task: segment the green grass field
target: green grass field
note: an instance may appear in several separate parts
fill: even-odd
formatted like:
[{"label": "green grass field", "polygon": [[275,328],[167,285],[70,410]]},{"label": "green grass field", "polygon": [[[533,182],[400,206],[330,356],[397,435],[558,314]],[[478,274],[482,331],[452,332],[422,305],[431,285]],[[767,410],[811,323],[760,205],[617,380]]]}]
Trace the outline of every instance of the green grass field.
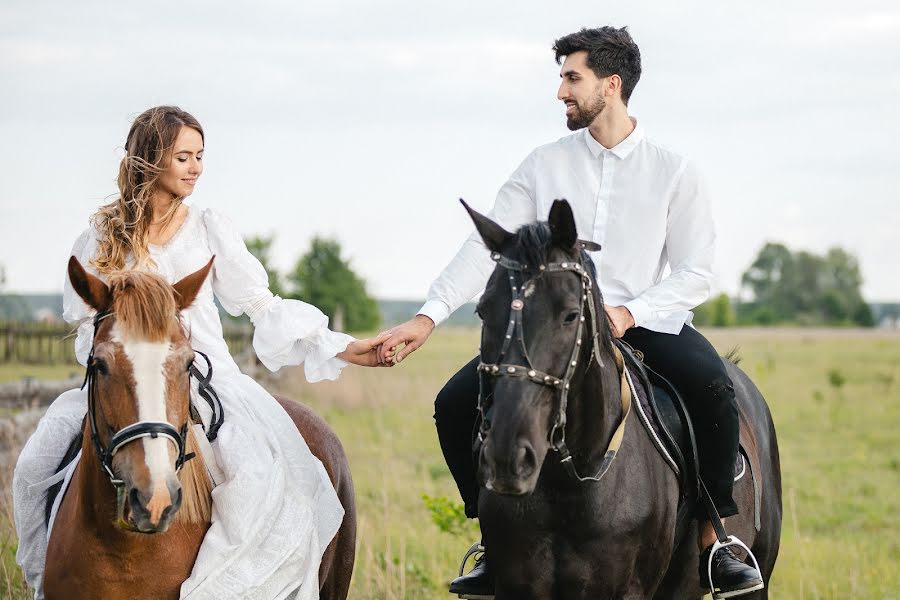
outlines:
[{"label": "green grass field", "polygon": [[18,363],[5,363],[0,365],[0,384],[16,381],[29,377],[37,379],[56,380],[68,379],[74,375],[83,375],[84,369],[80,364],[35,365]]},{"label": "green grass field", "polygon": [[[705,331],[722,353],[738,344],[743,358],[742,364],[769,400],[778,430],[782,461],[785,515],[781,554],[770,586],[773,599],[897,598],[900,586],[900,509],[896,500],[900,487],[900,335],[858,330],[736,330]],[[327,419],[341,436],[350,458],[356,486],[359,521],[358,554],[351,599],[452,598],[445,591],[447,581],[454,576],[462,553],[479,534],[471,522],[456,533],[446,533],[435,525],[421,495],[458,501],[455,487],[440,452],[431,417],[433,396],[460,365],[475,355],[478,339],[475,331],[440,330],[425,347],[397,368],[374,370],[348,368],[339,382],[308,385],[299,369],[288,370],[273,387],[308,403]],[[24,598],[21,581],[12,559],[15,547],[8,504],[0,517],[0,597]]]}]

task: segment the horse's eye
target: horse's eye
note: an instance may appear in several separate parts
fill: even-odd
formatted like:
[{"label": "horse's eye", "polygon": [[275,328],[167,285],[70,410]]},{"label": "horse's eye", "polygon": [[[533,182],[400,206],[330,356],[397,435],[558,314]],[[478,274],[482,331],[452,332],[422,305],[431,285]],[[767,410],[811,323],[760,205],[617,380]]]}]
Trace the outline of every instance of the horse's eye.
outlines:
[{"label": "horse's eye", "polygon": [[185,368],[186,372],[190,372],[191,368],[193,365],[193,358],[189,359],[191,360],[188,360],[185,366]]},{"label": "horse's eye", "polygon": [[95,370],[100,374],[105,376],[109,374],[109,370],[108,365],[105,359],[99,358],[94,358],[93,361]]},{"label": "horse's eye", "polygon": [[578,311],[572,311],[568,314],[567,314],[564,320],[565,323],[568,324],[575,322],[579,315]]}]

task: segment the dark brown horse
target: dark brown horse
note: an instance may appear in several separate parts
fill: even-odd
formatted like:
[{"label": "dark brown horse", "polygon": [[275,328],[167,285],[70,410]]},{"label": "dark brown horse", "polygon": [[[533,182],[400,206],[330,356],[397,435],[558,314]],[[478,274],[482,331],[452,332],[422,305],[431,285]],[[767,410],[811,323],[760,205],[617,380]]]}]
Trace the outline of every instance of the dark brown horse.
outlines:
[{"label": "dark brown horse", "polygon": [[[497,263],[478,308],[483,321],[481,346],[482,420],[478,458],[480,489],[479,511],[482,533],[496,579],[496,600],[561,599],[699,599],[703,595],[698,576],[697,523],[691,516],[698,500],[692,492],[684,494],[674,471],[667,466],[637,417],[628,418],[628,386],[623,386],[621,353],[614,347],[592,263],[577,235],[571,208],[565,201],[556,201],[550,211],[549,222],[526,225],[513,235],[482,215],[469,210],[480,234]],[[761,500],[756,510],[752,477],[743,477],[733,492],[741,514],[728,519],[728,529],[752,549],[767,585],[779,548],[781,517],[781,486],[777,444],[771,416],[762,395],[743,372],[729,362],[726,366],[735,386],[744,446],[751,446]],[[767,598],[767,587],[747,598]]]},{"label": "dark brown horse", "polygon": [[[98,314],[89,372],[89,413],[83,434],[82,456],[58,510],[47,552],[43,589],[48,600],[178,598],[182,582],[189,576],[210,520],[210,481],[201,455],[185,460],[198,449],[190,423],[188,370],[195,356],[179,320],[179,312],[192,303],[209,272],[212,262],[172,286],[154,274],[131,272],[111,275],[108,285],[86,272],[74,257],[69,261],[69,276],[74,289]],[[324,553],[319,572],[321,598],[346,599],[354,562],[356,526],[354,494],[348,463],[337,436],[322,419],[300,403],[279,399],[313,452],[323,462],[346,512],[341,527]],[[156,406],[146,400],[148,386],[164,391],[165,405]]]}]

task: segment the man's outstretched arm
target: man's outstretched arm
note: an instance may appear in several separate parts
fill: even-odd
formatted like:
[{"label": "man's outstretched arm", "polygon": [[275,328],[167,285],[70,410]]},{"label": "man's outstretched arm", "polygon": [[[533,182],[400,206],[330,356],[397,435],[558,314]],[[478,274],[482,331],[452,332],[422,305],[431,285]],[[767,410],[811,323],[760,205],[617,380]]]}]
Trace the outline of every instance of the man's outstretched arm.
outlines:
[{"label": "man's outstretched arm", "polygon": [[[435,328],[455,311],[482,291],[494,268],[494,264],[477,231],[471,234],[456,255],[434,281],[429,290],[426,302],[413,318],[388,330],[392,335],[382,346],[379,355],[380,360],[400,362],[424,344]],[[535,152],[525,159],[499,191],[494,207],[487,215],[509,231],[514,231],[523,224],[535,221],[537,217],[534,189]]]}]

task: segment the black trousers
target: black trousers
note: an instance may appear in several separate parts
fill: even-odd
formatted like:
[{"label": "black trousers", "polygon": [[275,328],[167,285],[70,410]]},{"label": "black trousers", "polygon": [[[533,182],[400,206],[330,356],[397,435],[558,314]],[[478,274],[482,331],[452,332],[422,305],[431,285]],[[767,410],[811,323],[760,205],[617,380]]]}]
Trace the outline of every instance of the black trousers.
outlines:
[{"label": "black trousers", "polygon": [[[625,333],[624,340],[644,354],[646,364],[670,381],[681,393],[691,415],[697,438],[701,475],[721,516],[731,516],[738,512],[733,497],[733,470],[738,450],[739,420],[733,385],[721,359],[711,344],[691,326],[684,326],[678,335],[660,333],[641,328],[632,328]],[[466,516],[477,518],[478,485],[472,451],[473,434],[477,413],[478,380],[477,369],[480,357],[475,357],[454,375],[439,393],[435,401],[435,422],[442,451],[465,504]]]}]

